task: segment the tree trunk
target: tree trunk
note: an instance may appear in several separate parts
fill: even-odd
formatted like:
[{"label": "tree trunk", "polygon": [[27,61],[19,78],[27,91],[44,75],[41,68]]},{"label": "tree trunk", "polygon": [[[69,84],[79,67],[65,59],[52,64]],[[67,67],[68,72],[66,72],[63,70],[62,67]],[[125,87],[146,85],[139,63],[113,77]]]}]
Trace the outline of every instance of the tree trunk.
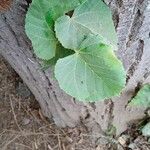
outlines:
[{"label": "tree trunk", "polygon": [[144,115],[145,108],[129,107],[127,105],[131,98],[136,94],[136,90],[140,84],[150,82],[150,0],[107,0],[106,2],[110,7],[113,13],[113,16],[119,40],[119,48],[116,54],[122,61],[127,72],[127,83],[125,88],[120,96],[103,102],[89,103],[82,103],[77,101],[63,92],[59,87],[58,83],[52,76],[51,69],[44,71],[42,70],[38,59],[34,56],[31,44],[24,31],[25,16],[28,6],[28,0],[15,0],[8,11],[0,14],[0,53],[10,64],[20,76],[30,89],[35,96],[40,105],[44,115],[49,118],[54,120],[57,125],[61,127],[67,127],[65,126],[73,127],[81,123],[88,127],[89,130],[96,131],[96,133],[107,130],[110,125],[117,127],[117,135],[127,129],[128,123],[134,120],[142,118]]}]

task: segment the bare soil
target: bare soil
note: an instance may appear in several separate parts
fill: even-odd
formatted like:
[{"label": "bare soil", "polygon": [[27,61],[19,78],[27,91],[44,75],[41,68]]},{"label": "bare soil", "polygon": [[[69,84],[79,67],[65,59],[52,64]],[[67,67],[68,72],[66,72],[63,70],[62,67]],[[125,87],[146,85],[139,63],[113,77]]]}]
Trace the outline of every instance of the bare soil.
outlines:
[{"label": "bare soil", "polygon": [[0,150],[131,150],[150,150],[150,144],[148,140],[150,141],[147,137],[143,137],[137,128],[132,127],[118,138],[114,138],[113,133],[108,136],[100,135],[99,139],[95,140],[94,135],[90,134],[83,125],[75,128],[66,128],[64,129],[56,127],[54,123],[43,116],[39,106],[33,95],[13,69],[0,57]]}]

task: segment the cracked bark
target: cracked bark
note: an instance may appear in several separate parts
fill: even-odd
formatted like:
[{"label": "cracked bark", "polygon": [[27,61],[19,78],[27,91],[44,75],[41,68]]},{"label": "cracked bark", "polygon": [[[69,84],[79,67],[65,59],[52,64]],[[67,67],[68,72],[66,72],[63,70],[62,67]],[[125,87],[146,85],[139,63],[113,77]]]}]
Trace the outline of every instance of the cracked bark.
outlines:
[{"label": "cracked bark", "polygon": [[32,50],[32,46],[24,31],[24,21],[29,1],[31,0],[22,0],[18,1],[14,1],[11,9],[4,13],[0,13],[0,54],[7,60],[28,86],[36,98],[40,105],[44,115],[53,120],[59,126],[64,127],[68,126],[72,127],[82,123],[90,130],[98,134],[103,131],[107,130],[108,126],[111,124],[117,128],[117,134],[119,134],[127,128],[127,124],[130,122],[143,117],[145,108],[127,107],[128,101],[134,96],[136,87],[140,83],[150,83],[150,20],[150,4],[150,0],[124,0],[120,1],[114,0],[106,0],[106,2],[110,7],[113,13],[113,16],[119,40],[119,48],[116,53],[123,63],[128,75],[128,78],[126,86],[122,93],[119,97],[108,100],[104,102],[98,102],[91,104],[78,102],[63,92],[59,87],[57,81],[53,79],[51,70],[42,71],[40,65],[39,60],[35,58]]}]

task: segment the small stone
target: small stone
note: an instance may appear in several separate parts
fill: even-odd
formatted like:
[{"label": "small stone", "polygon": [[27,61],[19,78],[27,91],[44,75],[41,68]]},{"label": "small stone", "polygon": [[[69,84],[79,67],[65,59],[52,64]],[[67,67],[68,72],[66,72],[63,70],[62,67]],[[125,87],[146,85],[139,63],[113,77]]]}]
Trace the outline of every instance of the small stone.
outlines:
[{"label": "small stone", "polygon": [[68,136],[66,136],[66,140],[70,143],[74,142],[73,141],[73,139]]},{"label": "small stone", "polygon": [[28,88],[24,83],[19,82],[16,88],[16,93],[17,91],[18,95],[24,98],[27,98],[31,96],[33,94],[31,92]]},{"label": "small stone", "polygon": [[136,149],[136,144],[135,143],[131,143],[128,147],[133,150]]},{"label": "small stone", "polygon": [[147,112],[147,113],[150,118],[150,108]]},{"label": "small stone", "polygon": [[30,123],[30,119],[26,118],[24,118],[23,121],[23,125],[28,125]]},{"label": "small stone", "polygon": [[98,138],[97,144],[102,145],[107,145],[109,143],[108,139],[104,138],[100,138],[99,140]]},{"label": "small stone", "polygon": [[123,146],[127,146],[126,145],[129,141],[129,136],[125,135],[122,135],[122,136],[118,138],[118,142]]},{"label": "small stone", "polygon": [[124,148],[120,145],[118,143],[117,148],[117,150],[124,150]]},{"label": "small stone", "polygon": [[105,149],[101,146],[99,144],[96,148],[96,150],[103,150]]}]

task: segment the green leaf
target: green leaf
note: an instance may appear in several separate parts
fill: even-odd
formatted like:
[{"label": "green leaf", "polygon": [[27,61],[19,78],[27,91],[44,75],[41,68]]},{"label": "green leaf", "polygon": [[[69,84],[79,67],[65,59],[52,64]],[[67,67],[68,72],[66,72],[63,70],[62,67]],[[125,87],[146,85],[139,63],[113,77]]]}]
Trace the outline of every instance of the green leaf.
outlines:
[{"label": "green leaf", "polygon": [[150,84],[147,84],[143,86],[137,94],[132,100],[129,105],[142,106],[146,107],[150,107]]},{"label": "green leaf", "polygon": [[54,21],[59,17],[63,15],[69,11],[76,8],[78,6],[86,0],[83,0],[58,0],[33,0],[29,9],[26,16],[26,23],[25,27],[27,36],[29,37],[32,42],[33,48],[36,55],[40,58],[46,60],[48,60],[54,57],[55,55],[57,41],[55,37],[54,30]]},{"label": "green leaf", "polygon": [[29,37],[32,42],[33,48],[35,53],[39,58],[47,60],[53,58],[55,55],[55,51],[57,42],[53,29],[53,25],[54,23],[52,19],[49,14],[49,12],[50,4],[48,0],[33,0],[32,3],[29,8],[28,12],[26,16],[26,23],[25,27],[27,36]]},{"label": "green leaf", "polygon": [[64,47],[63,48],[59,42],[56,47],[56,52],[55,57],[51,58],[53,59],[43,61],[43,65],[42,63],[43,68],[48,69],[49,67],[53,67],[56,63],[58,59],[68,56],[74,53],[72,50],[66,49]]},{"label": "green leaf", "polygon": [[55,68],[55,76],[59,83],[60,87],[70,95],[82,101],[88,101],[92,102],[93,101],[102,100],[114,96],[118,95],[124,86],[125,84],[125,72],[121,63],[116,57],[113,52],[111,48],[111,47],[103,45],[104,44],[97,44],[97,41],[96,44],[88,46],[87,48],[81,49],[74,54],[64,58],[58,60],[56,65]]},{"label": "green leaf", "polygon": [[150,122],[146,124],[142,129],[142,134],[145,136],[149,136],[150,138]]},{"label": "green leaf", "polygon": [[117,38],[114,26],[112,19],[111,11],[109,9],[101,0],[87,0],[87,1],[76,8],[72,17],[66,16],[66,15],[59,18],[57,20],[55,23],[55,27],[56,35],[58,39],[64,47],[70,49],[75,50],[79,49],[79,47],[82,42],[87,36],[89,34],[93,34],[101,36],[101,42],[105,44],[110,45],[114,48],[116,49],[117,45]]},{"label": "green leaf", "polygon": [[50,9],[51,11],[51,15],[54,20],[55,20],[60,17],[64,15],[69,11],[73,10],[78,6],[84,2],[86,0],[49,0],[49,1],[51,5]]}]

